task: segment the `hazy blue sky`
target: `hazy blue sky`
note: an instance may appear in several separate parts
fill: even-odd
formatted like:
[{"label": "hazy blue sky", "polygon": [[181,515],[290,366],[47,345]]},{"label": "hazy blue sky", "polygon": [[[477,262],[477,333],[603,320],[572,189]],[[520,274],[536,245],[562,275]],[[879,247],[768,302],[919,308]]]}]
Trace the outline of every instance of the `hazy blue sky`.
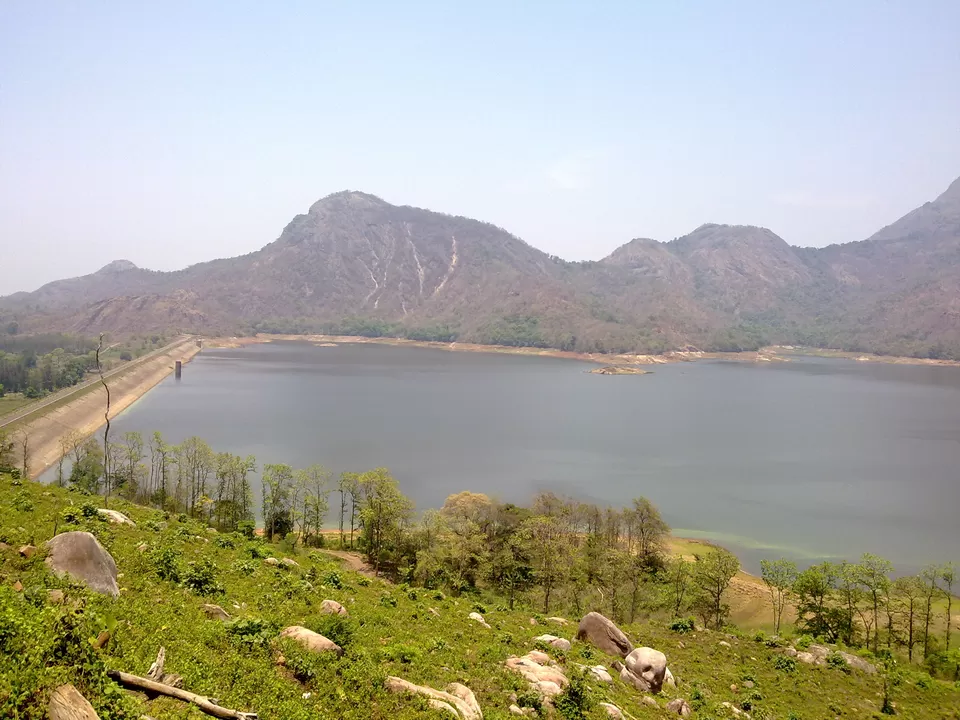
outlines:
[{"label": "hazy blue sky", "polygon": [[702,2],[452,2],[10,2],[0,5],[0,293],[33,288],[51,279],[88,273],[118,257],[155,269],[174,269],[203,260],[249,252],[275,239],[288,221],[322,196],[341,189],[361,189],[389,200],[489,220],[548,252],[570,259],[597,259],[634,236],[672,239],[707,221],[764,225],[798,246],[862,239],[945,189],[960,173],[960,1]]}]

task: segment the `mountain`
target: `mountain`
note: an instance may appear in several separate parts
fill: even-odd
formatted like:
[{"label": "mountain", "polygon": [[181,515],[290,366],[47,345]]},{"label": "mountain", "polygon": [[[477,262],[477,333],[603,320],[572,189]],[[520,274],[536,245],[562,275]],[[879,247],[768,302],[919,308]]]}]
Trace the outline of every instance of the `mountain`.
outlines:
[{"label": "mountain", "polygon": [[31,293],[19,293],[0,299],[0,321],[17,320],[22,331],[134,332],[176,329],[206,333],[317,331],[557,347],[589,351],[658,351],[686,346],[730,350],[777,342],[905,354],[960,357],[960,178],[940,196],[863,241],[817,249],[793,247],[766,228],[707,224],[672,242],[633,239],[599,262],[572,263],[547,255],[500,228],[478,221],[390,203],[362,192],[340,192],[322,199],[289,223],[277,240],[248,255],[198,264],[177,272],[150,272],[121,259],[90,275],[50,283]]}]

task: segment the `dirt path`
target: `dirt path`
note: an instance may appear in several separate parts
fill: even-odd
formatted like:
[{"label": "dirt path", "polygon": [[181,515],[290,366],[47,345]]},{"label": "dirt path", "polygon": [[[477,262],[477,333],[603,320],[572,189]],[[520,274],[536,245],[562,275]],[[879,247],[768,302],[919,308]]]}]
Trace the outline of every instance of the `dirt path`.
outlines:
[{"label": "dirt path", "polygon": [[362,556],[358,553],[349,551],[323,549],[320,551],[344,561],[349,569],[371,578],[377,577],[372,566],[364,560]]},{"label": "dirt path", "polygon": [[[46,413],[17,428],[15,438],[26,430],[28,437],[28,473],[31,478],[37,478],[45,471],[57,463],[61,455],[60,439],[72,431],[76,431],[86,439],[103,425],[106,395],[101,385],[64,404],[55,406]],[[182,342],[166,351],[113,376],[107,381],[111,395],[111,419],[128,407],[172,372],[177,360],[187,363],[200,350],[193,339]],[[20,453],[20,445],[18,441],[16,452]],[[18,453],[17,465],[22,461]]]}]

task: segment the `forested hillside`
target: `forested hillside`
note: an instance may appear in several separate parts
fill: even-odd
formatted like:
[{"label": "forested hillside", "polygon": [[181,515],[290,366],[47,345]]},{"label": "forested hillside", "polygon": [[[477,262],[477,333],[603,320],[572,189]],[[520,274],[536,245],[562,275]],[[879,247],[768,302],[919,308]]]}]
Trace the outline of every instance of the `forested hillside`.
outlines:
[{"label": "forested hillside", "polygon": [[92,275],[51,283],[34,292],[0,298],[0,328],[14,324],[24,332],[65,331],[80,333],[174,330],[210,334],[263,332],[360,334],[609,352],[654,352],[691,346],[707,350],[738,350],[779,343],[937,358],[960,358],[960,178],[940,196],[866,240],[818,249],[793,247],[765,228],[708,224],[669,243],[637,238],[598,262],[572,263],[547,255],[491,224],[410,207],[397,207],[371,195],[349,191],[328,196],[291,221],[276,241],[249,255],[204,263],[176,272],[145,271],[126,261],[115,261]]}]

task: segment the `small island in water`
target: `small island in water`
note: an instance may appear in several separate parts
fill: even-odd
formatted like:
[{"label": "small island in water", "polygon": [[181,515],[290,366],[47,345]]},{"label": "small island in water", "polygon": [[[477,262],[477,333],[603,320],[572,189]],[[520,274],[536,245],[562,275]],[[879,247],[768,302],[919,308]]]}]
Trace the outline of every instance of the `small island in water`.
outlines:
[{"label": "small island in water", "polygon": [[596,368],[589,371],[591,374],[610,375],[640,375],[649,374],[652,372],[636,366],[615,365]]}]

